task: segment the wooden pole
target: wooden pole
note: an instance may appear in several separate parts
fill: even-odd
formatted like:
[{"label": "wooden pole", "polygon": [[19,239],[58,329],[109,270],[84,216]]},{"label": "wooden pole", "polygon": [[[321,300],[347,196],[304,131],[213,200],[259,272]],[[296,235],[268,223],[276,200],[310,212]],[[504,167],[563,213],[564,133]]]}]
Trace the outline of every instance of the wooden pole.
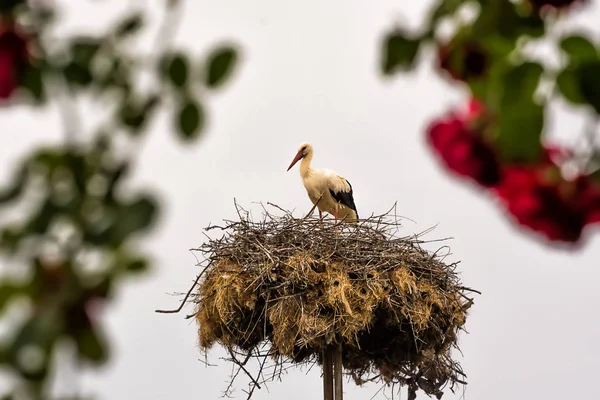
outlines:
[{"label": "wooden pole", "polygon": [[323,380],[324,396],[324,400],[334,400],[334,391],[333,378],[334,380],[333,371],[333,354],[332,350],[335,350],[331,347],[327,347],[324,351],[323,362]]},{"label": "wooden pole", "polygon": [[342,349],[340,344],[333,350],[335,351],[334,358],[334,374],[335,396],[335,400],[343,400],[343,391],[342,368]]}]

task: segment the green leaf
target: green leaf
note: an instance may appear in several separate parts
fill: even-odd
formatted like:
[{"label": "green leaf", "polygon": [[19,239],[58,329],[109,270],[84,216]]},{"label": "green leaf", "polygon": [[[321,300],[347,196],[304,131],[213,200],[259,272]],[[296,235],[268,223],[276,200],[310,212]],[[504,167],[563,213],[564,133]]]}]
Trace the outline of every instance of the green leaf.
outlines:
[{"label": "green leaf", "polygon": [[105,363],[109,358],[108,344],[104,338],[100,336],[99,332],[91,327],[77,336],[76,341],[78,352],[83,358],[97,365]]},{"label": "green leaf", "polygon": [[77,152],[69,151],[64,154],[64,161],[72,176],[75,190],[75,187],[80,195],[86,193],[88,181],[90,174],[89,175],[90,164],[93,162],[90,156]]},{"label": "green leaf", "polygon": [[35,165],[41,166],[46,169],[51,170],[64,164],[64,149],[49,148],[45,147],[37,149],[31,159],[32,163]]},{"label": "green leaf", "polygon": [[515,41],[502,36],[496,35],[490,35],[475,39],[478,41],[481,47],[485,49],[492,58],[497,61],[505,61],[507,56],[516,49],[516,43]]},{"label": "green leaf", "polygon": [[435,39],[435,32],[439,24],[441,19],[454,15],[462,5],[468,2],[470,0],[438,0],[433,8],[431,8],[428,14],[428,18],[427,27],[422,35],[421,39]]},{"label": "green leaf", "polygon": [[0,232],[0,249],[7,251],[10,255],[14,254],[18,249],[18,247],[25,234],[22,229],[14,226],[3,228]]},{"label": "green leaf", "polygon": [[567,100],[573,103],[578,104],[586,104],[586,100],[581,93],[580,89],[578,76],[574,70],[569,68],[565,68],[558,75],[556,79],[556,84],[562,96]]},{"label": "green leaf", "polygon": [[155,199],[148,196],[142,196],[137,200],[126,206],[122,211],[125,215],[122,216],[127,220],[128,227],[132,232],[144,230],[151,226],[157,215],[157,211],[158,207]]},{"label": "green leaf", "polygon": [[412,68],[420,46],[420,40],[411,38],[408,37],[399,32],[391,32],[383,39],[383,48],[380,66],[381,72],[385,75],[391,75],[400,70],[408,70]]},{"label": "green leaf", "polygon": [[22,165],[19,169],[16,174],[12,178],[11,183],[6,187],[0,189],[0,205],[12,202],[20,197],[28,181],[30,171],[27,165]]},{"label": "green leaf", "polygon": [[441,0],[436,3],[435,7],[431,10],[430,15],[430,24],[434,25],[442,18],[453,15],[460,7],[466,3],[470,2],[470,0]]},{"label": "green leaf", "polygon": [[133,34],[138,31],[143,25],[143,18],[141,14],[135,14],[130,16],[129,16],[122,21],[118,24],[115,30],[115,36],[120,37],[124,37]]},{"label": "green leaf", "polygon": [[595,46],[589,40],[589,39],[581,35],[574,35],[563,37],[560,42],[561,49],[566,53],[569,58],[570,64],[572,65],[580,62],[594,60],[598,60],[598,52]]},{"label": "green leaf", "polygon": [[142,196],[133,202],[122,206],[118,211],[118,217],[116,223],[111,231],[111,243],[120,243],[134,233],[148,229],[154,222],[157,216],[158,210],[158,204],[154,198],[147,196]]},{"label": "green leaf", "polygon": [[600,168],[594,171],[589,174],[590,178],[599,183],[600,183]]},{"label": "green leaf", "polygon": [[120,113],[120,120],[122,124],[129,128],[131,128],[135,131],[140,129],[144,123],[146,119],[144,114],[139,106],[135,104],[128,102],[121,108]]},{"label": "green leaf", "polygon": [[539,84],[540,79],[544,69],[540,64],[532,62],[525,62],[504,70],[501,76],[502,87],[501,96],[498,107],[498,128],[496,140],[502,159],[511,162],[524,162],[537,160],[541,151],[541,137],[544,125],[544,107],[534,102],[534,94]]},{"label": "green leaf", "polygon": [[89,67],[92,61],[97,54],[99,50],[101,45],[101,41],[99,39],[91,37],[80,37],[75,39],[71,45],[71,56],[73,61],[85,67]]},{"label": "green leaf", "polygon": [[26,288],[24,286],[12,284],[7,282],[3,283],[0,283],[0,315],[5,308],[10,302],[13,298],[19,295],[24,293]]},{"label": "green leaf", "polygon": [[96,284],[93,288],[87,288],[88,296],[93,297],[97,299],[108,299],[111,295],[115,282],[120,279],[115,275],[113,267],[111,273],[103,277],[101,281]]},{"label": "green leaf", "polygon": [[139,196],[136,200],[123,204],[115,204],[110,208],[110,212],[103,224],[104,226],[99,230],[94,226],[87,224],[83,227],[83,233],[85,241],[103,247],[118,248],[133,234],[149,229],[155,221],[158,215],[159,206],[156,200],[152,197],[147,195]]},{"label": "green leaf", "polygon": [[14,8],[23,4],[27,1],[25,0],[3,0],[0,4],[0,12],[4,13],[8,13],[11,12]]},{"label": "green leaf", "polygon": [[[29,318],[20,328],[14,337],[14,339],[7,349],[7,357],[13,366],[22,377],[34,381],[40,381],[46,378],[52,361],[50,356],[52,347],[59,338],[62,328],[61,319],[52,301],[48,301],[36,309],[36,313]],[[42,356],[41,363],[21,363],[21,351],[29,347],[38,350]]]},{"label": "green leaf", "polygon": [[182,104],[177,115],[178,132],[181,138],[188,141],[191,140],[196,139],[199,135],[204,126],[205,115],[201,104],[192,100],[188,100]]},{"label": "green leaf", "polygon": [[147,260],[143,259],[139,258],[141,259],[136,259],[131,261],[126,267],[127,271],[131,273],[135,273],[138,274],[143,273],[147,271],[149,266],[149,262]]},{"label": "green leaf", "polygon": [[544,70],[540,64],[533,62],[525,62],[507,70],[503,78],[504,82],[502,104],[512,104],[519,103],[523,100],[531,101],[539,83],[542,74]]},{"label": "green leaf", "polygon": [[544,107],[535,103],[532,100],[524,99],[522,101],[510,104],[505,104],[500,111],[498,134],[496,141],[503,159],[510,162],[521,162],[534,161],[538,159],[541,151],[541,137],[544,125]]},{"label": "green leaf", "polygon": [[574,65],[570,65],[559,73],[556,80],[557,87],[564,98],[573,103],[579,105],[589,105],[600,115],[600,59],[594,60],[582,61]]},{"label": "green leaf", "polygon": [[69,61],[64,67],[62,71],[63,74],[68,83],[76,86],[85,87],[92,83],[94,78],[91,69],[92,62],[98,53],[101,46],[101,40],[93,37],[78,37],[71,43],[70,52],[71,59]]},{"label": "green leaf", "polygon": [[128,174],[130,170],[130,165],[128,161],[124,161],[113,168],[104,172],[104,175],[107,180],[107,185],[106,192],[104,198],[104,203],[111,205],[115,203],[115,193],[119,184]]},{"label": "green leaf", "polygon": [[66,80],[71,84],[78,86],[84,87],[89,85],[93,80],[93,76],[91,71],[89,67],[81,63],[73,61],[66,65],[66,66],[63,70],[63,74]]},{"label": "green leaf", "polygon": [[22,79],[22,86],[27,90],[30,95],[36,102],[41,103],[45,100],[45,96],[42,71],[38,66],[31,65],[25,69]]},{"label": "green leaf", "polygon": [[37,212],[31,215],[31,217],[25,226],[24,231],[29,234],[42,234],[46,233],[52,222],[58,217],[62,210],[53,202],[51,198],[47,198]]},{"label": "green leaf", "polygon": [[130,67],[127,62],[127,61],[121,58],[115,58],[109,61],[110,65],[105,71],[99,72],[96,78],[96,84],[99,89],[103,90],[108,88],[112,88],[116,89],[120,92],[122,92],[123,97],[127,97],[131,95],[133,85],[130,78],[131,74]]},{"label": "green leaf", "polygon": [[121,270],[128,273],[135,274],[141,274],[148,271],[150,265],[149,260],[141,256],[133,254],[126,252],[122,252],[118,254],[116,261],[114,269],[117,270]]},{"label": "green leaf", "polygon": [[189,77],[189,62],[186,56],[182,54],[175,54],[169,61],[167,70],[169,78],[173,85],[177,87],[181,87],[185,86],[188,81]]},{"label": "green leaf", "polygon": [[467,82],[473,97],[479,99],[491,109],[495,110],[499,109],[503,94],[505,83],[506,65],[498,62],[495,62],[491,64],[486,76],[481,79],[474,79]]},{"label": "green leaf", "polygon": [[592,107],[600,115],[600,60],[593,62],[588,62],[578,66],[577,71],[580,86],[579,88],[582,96]]},{"label": "green leaf", "polygon": [[156,107],[159,103],[160,99],[156,96],[151,96],[147,99],[143,100],[130,96],[124,103],[119,111],[119,119],[123,125],[129,128],[134,133],[139,133],[147,121],[150,114]]},{"label": "green leaf", "polygon": [[208,56],[205,83],[208,88],[216,88],[222,85],[231,74],[233,71],[238,59],[238,54],[235,48],[231,46],[223,46],[215,50]]},{"label": "green leaf", "polygon": [[520,5],[507,0],[478,0],[480,3],[480,13],[472,27],[474,36],[479,38],[490,35],[498,35],[516,42],[518,38],[522,36],[539,37],[543,36],[545,29],[544,20],[536,13],[529,12],[525,13],[519,10]]}]

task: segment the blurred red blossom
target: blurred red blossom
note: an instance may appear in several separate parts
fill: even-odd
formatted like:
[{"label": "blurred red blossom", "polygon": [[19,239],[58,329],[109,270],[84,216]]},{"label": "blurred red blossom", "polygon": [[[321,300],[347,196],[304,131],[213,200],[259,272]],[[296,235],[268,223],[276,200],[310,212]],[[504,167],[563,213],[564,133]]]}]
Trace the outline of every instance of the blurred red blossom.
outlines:
[{"label": "blurred red blossom", "polygon": [[572,182],[564,181],[561,176],[550,179],[546,176],[549,171],[538,167],[509,166],[504,168],[502,183],[494,189],[500,200],[517,222],[543,235],[551,240],[570,242],[575,242],[579,240],[585,224],[585,213],[578,208],[573,196],[566,195],[565,191]]},{"label": "blurred red blossom", "polygon": [[6,100],[10,98],[19,85],[23,73],[28,61],[28,38],[17,29],[13,23],[0,20],[0,100]]},{"label": "blurred red blossom", "polygon": [[482,185],[488,187],[496,185],[500,179],[500,167],[495,152],[486,142],[482,134],[479,118],[483,112],[483,107],[477,100],[471,100],[467,108],[458,112],[454,112],[445,118],[439,119],[430,124],[427,131],[427,141],[447,168],[457,175],[470,178]]},{"label": "blurred red blossom", "polygon": [[573,243],[579,241],[585,227],[590,223],[600,222],[600,186],[590,177],[586,175],[580,175],[572,180],[566,180],[561,174],[557,160],[564,160],[569,151],[556,147],[546,147],[540,162],[532,165],[509,165],[502,168],[502,181],[494,190],[504,206],[517,222],[537,232],[551,240]]},{"label": "blurred red blossom", "polygon": [[565,180],[560,167],[576,155],[569,149],[554,145],[543,145],[541,155],[538,160],[527,164],[514,164],[502,163],[494,147],[485,134],[491,120],[484,104],[475,99],[471,99],[465,108],[451,112],[447,117],[436,119],[429,125],[426,136],[428,143],[445,166],[456,175],[469,178],[492,191],[498,198],[510,215],[520,224],[552,240],[573,243],[578,242],[585,227],[590,224],[600,222],[600,183],[594,181],[590,176],[580,173],[575,179]]},{"label": "blurred red blossom", "polygon": [[586,223],[589,224],[600,223],[600,183],[588,176],[580,176],[577,180],[579,196],[578,200],[578,204],[581,209],[583,209],[586,216]]}]

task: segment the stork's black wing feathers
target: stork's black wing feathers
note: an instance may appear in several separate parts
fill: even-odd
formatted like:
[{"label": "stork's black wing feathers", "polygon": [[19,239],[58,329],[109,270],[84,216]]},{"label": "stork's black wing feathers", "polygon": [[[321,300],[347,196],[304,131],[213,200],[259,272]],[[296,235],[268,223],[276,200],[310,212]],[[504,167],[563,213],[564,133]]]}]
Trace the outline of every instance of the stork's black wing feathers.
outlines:
[{"label": "stork's black wing feathers", "polygon": [[347,179],[346,181],[351,189],[348,191],[342,191],[336,192],[330,189],[329,191],[333,198],[338,202],[346,206],[355,211],[357,217],[358,219],[358,214],[355,203],[353,197],[353,190],[350,183]]}]

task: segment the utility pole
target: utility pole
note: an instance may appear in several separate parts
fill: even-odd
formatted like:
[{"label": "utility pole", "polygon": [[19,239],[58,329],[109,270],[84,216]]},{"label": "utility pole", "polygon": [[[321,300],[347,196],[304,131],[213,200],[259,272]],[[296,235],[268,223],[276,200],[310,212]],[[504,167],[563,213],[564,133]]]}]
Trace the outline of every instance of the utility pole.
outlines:
[{"label": "utility pole", "polygon": [[323,362],[323,380],[324,396],[324,400],[334,400],[334,387],[333,383],[334,378],[333,373],[333,347],[326,347],[324,351]]},{"label": "utility pole", "polygon": [[343,400],[342,362],[342,352],[341,345],[336,346],[330,346],[325,349],[323,360],[323,378],[324,400]]},{"label": "utility pole", "polygon": [[334,376],[335,396],[335,400],[343,400],[343,392],[342,369],[342,347],[340,343],[334,350],[335,351],[334,358]]}]

